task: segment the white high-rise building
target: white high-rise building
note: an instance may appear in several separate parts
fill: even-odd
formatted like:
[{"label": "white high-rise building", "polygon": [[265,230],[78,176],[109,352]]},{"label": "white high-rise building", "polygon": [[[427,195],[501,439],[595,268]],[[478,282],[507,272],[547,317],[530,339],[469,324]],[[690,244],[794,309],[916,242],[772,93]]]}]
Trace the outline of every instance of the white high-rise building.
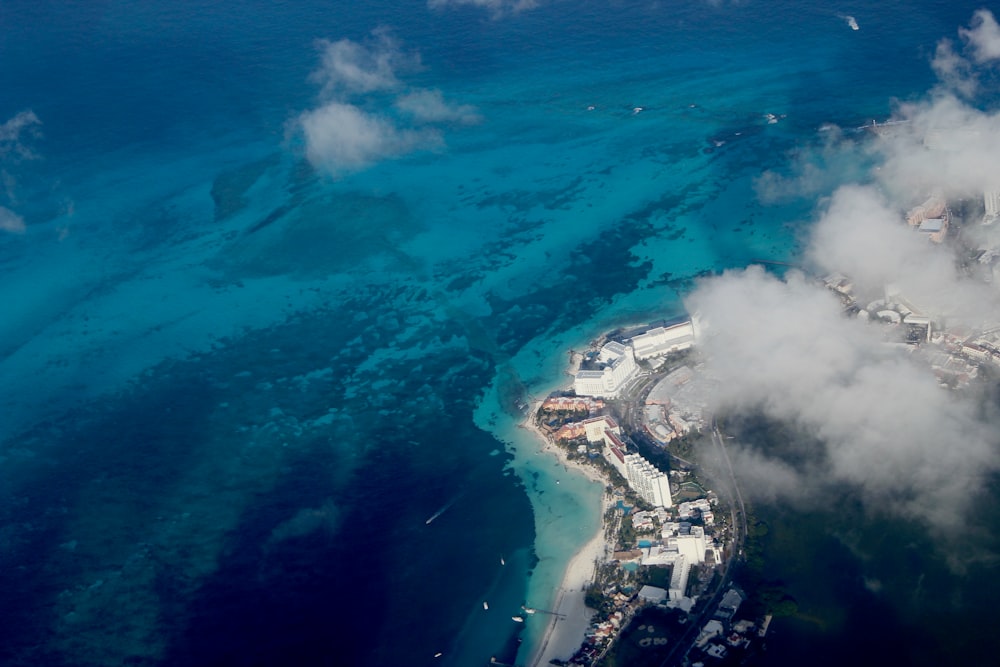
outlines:
[{"label": "white high-rise building", "polygon": [[647,502],[656,507],[672,507],[672,501],[668,477],[649,462],[637,454],[629,454],[624,457],[626,478],[634,491]]},{"label": "white high-rise building", "polygon": [[1000,190],[987,190],[983,192],[986,216],[991,218],[1000,217]]},{"label": "white high-rise building", "polygon": [[639,371],[632,348],[617,342],[608,342],[599,352],[598,361],[603,364],[603,368],[595,370],[582,370],[577,373],[574,379],[574,390],[577,396],[589,396],[613,398],[617,395],[621,388],[635,377]]},{"label": "white high-rise building", "polygon": [[690,572],[691,564],[685,557],[681,555],[676,558],[673,563],[673,567],[668,595],[670,600],[677,601],[684,597]]},{"label": "white high-rise building", "polygon": [[691,564],[704,562],[707,545],[704,530],[701,526],[691,526],[690,533],[684,534],[680,534],[668,540],[668,546],[675,544],[678,552]]},{"label": "white high-rise building", "polygon": [[667,354],[671,352],[686,350],[694,345],[694,328],[691,320],[668,327],[657,327],[630,339],[637,359],[642,360]]},{"label": "white high-rise building", "polygon": [[600,442],[605,439],[605,432],[610,431],[616,435],[620,435],[621,431],[615,420],[609,416],[599,416],[582,421],[584,427],[587,440],[592,443]]}]

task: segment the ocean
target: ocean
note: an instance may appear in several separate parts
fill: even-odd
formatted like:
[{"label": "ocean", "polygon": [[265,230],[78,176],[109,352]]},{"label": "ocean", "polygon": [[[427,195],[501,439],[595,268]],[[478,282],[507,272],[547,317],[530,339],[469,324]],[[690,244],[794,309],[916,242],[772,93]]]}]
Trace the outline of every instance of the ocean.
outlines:
[{"label": "ocean", "polygon": [[[890,115],[895,101],[921,99],[935,83],[928,63],[938,38],[955,36],[979,4],[962,2],[846,3],[545,1],[516,12],[468,3],[429,7],[424,2],[59,2],[7,0],[0,33],[0,406],[0,662],[6,665],[483,665],[492,657],[522,663],[543,632],[542,617],[512,623],[522,604],[545,608],[568,560],[598,527],[599,486],[565,473],[520,427],[520,404],[566,384],[568,355],[610,328],[678,315],[695,278],[758,261],[795,263],[821,194],[764,203],[754,185],[765,172],[788,173],[797,154],[824,146],[824,124],[852,129]],[[345,167],[311,161],[302,119],[332,102],[368,141]],[[336,43],[358,47],[378,81],[323,67],[325,53]],[[801,635],[793,626],[774,639],[777,655],[794,651]],[[886,630],[894,642],[920,624],[906,619]],[[399,99],[409,93],[428,105],[408,116]]]}]

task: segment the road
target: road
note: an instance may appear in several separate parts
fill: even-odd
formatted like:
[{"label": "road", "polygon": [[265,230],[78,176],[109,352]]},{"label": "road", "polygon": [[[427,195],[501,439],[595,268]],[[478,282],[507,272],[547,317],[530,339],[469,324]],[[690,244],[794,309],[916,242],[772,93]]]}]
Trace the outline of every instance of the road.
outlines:
[{"label": "road", "polygon": [[689,619],[690,626],[674,645],[659,667],[671,667],[685,662],[702,627],[715,613],[717,606],[731,579],[733,561],[742,556],[744,543],[747,533],[747,527],[745,505],[725,443],[725,438],[720,432],[717,425],[713,419],[712,426],[712,440],[720,455],[730,476],[732,495],[729,499],[732,533],[731,541],[732,547],[723,566],[722,576],[711,598],[696,619]]},{"label": "road", "polygon": [[[747,531],[747,521],[744,501],[726,445],[726,439],[719,430],[714,418],[711,425],[711,439],[720,461],[720,476],[728,474],[728,484],[721,484],[717,491],[729,496],[725,499],[730,508],[731,546],[728,556],[722,566],[722,575],[716,588],[708,602],[696,618],[690,618],[687,630],[675,644],[662,662],[660,667],[672,667],[685,661],[702,627],[714,614],[721,599],[731,580],[733,561],[742,557]],[[665,372],[653,372],[636,378],[622,393],[617,404],[618,419],[624,431],[631,434],[634,439],[641,439],[651,446],[655,446],[644,434],[642,412],[648,393]],[[695,463],[671,454],[671,458],[679,461],[689,468],[697,467]]]}]

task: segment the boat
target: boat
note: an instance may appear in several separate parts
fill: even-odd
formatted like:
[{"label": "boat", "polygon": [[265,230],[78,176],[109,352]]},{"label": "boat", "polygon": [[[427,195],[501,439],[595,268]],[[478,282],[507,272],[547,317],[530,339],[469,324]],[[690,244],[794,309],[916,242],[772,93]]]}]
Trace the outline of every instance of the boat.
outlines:
[{"label": "boat", "polygon": [[500,559],[500,563],[501,565],[505,565],[505,561],[503,557],[501,555]]},{"label": "boat", "polygon": [[512,620],[519,623],[523,623],[524,622],[524,618],[520,616],[511,616]]},{"label": "boat", "polygon": [[484,610],[488,610],[489,608],[488,604],[485,600],[483,603],[483,606]]},{"label": "boat", "polygon": [[438,658],[442,656],[444,654],[441,652],[439,652],[434,655],[434,658]]},{"label": "boat", "polygon": [[523,611],[527,614],[535,614],[536,610],[533,608],[528,607],[524,607],[522,606]]}]

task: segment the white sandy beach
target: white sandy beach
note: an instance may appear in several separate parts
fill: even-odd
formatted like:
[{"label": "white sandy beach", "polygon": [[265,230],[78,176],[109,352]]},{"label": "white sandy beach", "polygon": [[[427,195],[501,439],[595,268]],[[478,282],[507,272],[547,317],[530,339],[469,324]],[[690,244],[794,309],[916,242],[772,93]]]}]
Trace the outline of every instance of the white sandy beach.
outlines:
[{"label": "white sandy beach", "polygon": [[[527,662],[527,666],[546,665],[554,658],[567,659],[580,647],[595,611],[586,607],[584,601],[586,588],[592,582],[595,569],[595,561],[605,561],[610,555],[611,546],[605,541],[603,519],[598,529],[591,538],[570,560],[550,608],[555,614],[546,616],[548,625],[542,638]],[[564,467],[603,485],[609,482],[594,467],[570,460],[564,449],[552,444],[534,424],[534,417],[542,403],[536,401],[523,425],[538,437],[543,452],[555,456]],[[605,495],[602,504],[602,516],[614,501]]]},{"label": "white sandy beach", "polygon": [[538,665],[547,665],[552,658],[569,659],[581,645],[595,611],[586,607],[584,601],[586,588],[592,581],[595,570],[595,561],[606,560],[608,547],[604,538],[604,530],[603,525],[589,542],[572,558],[568,565],[559,589],[552,610],[558,614],[549,616],[548,626],[541,642],[527,664],[531,667]]}]

